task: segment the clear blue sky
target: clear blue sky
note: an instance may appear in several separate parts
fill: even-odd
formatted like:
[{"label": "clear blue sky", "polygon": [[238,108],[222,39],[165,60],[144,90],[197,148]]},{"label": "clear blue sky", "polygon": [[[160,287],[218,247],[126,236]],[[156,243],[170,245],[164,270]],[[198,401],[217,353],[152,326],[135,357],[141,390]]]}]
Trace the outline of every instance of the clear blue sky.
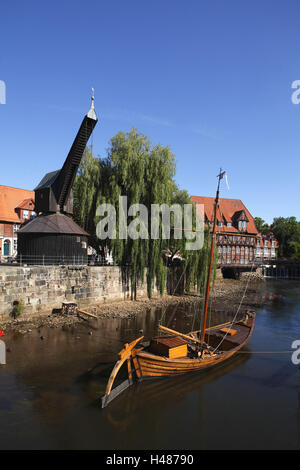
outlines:
[{"label": "clear blue sky", "polygon": [[274,217],[295,215],[299,220],[300,162],[300,105],[291,104],[292,82],[300,78],[300,2],[296,0],[214,0],[88,1],[27,1],[1,2],[0,13],[0,79],[5,81],[7,89],[7,103],[0,106],[0,184],[33,189],[45,173],[61,167],[84,115],[90,107],[91,86],[95,88],[96,111],[100,120],[94,131],[94,151],[101,156],[105,156],[110,137],[120,130],[128,131],[133,126],[150,138],[152,142],[170,146],[177,159],[176,181],[192,195],[214,196],[218,170],[221,165],[228,172],[230,191],[223,185],[221,197],[241,198],[252,214],[271,222]]}]

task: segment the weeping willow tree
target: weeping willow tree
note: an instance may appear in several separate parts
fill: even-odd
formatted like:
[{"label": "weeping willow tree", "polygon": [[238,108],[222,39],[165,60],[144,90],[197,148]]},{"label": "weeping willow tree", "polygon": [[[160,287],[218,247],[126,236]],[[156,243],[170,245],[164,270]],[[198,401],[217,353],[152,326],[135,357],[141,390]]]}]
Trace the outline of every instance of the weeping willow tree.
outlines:
[{"label": "weeping willow tree", "polygon": [[76,179],[75,180],[73,188],[74,196],[74,217],[78,224],[90,234],[89,242],[92,246],[97,247],[98,243],[95,232],[94,216],[96,209],[97,195],[98,195],[100,179],[100,159],[93,156],[92,147],[86,147],[83,155]]},{"label": "weeping willow tree", "polygon": [[[126,223],[126,236],[120,232],[123,228],[116,224],[116,237],[100,241],[111,251],[115,262],[129,270],[132,298],[136,298],[137,286],[146,276],[148,296],[151,298],[155,283],[161,295],[164,293],[168,269],[162,255],[163,251],[179,252],[183,260],[182,265],[188,289],[203,290],[207,273],[208,255],[210,248],[210,239],[206,233],[203,249],[187,251],[185,237],[178,238],[178,234],[173,212],[170,216],[171,230],[167,237],[163,234],[162,213],[156,219],[156,236],[152,237],[153,221],[151,209],[156,205],[160,207],[164,204],[170,206],[177,204],[183,208],[185,204],[191,204],[190,198],[187,192],[179,189],[174,180],[176,165],[175,157],[169,147],[160,145],[152,146],[150,140],[133,128],[129,133],[120,132],[111,139],[106,159],[94,158],[90,148],[86,149],[74,187],[75,218],[91,235],[93,247],[99,245],[96,235],[96,227],[101,219],[96,214],[96,209],[100,204],[109,203],[115,208],[117,222],[125,215]],[[147,211],[146,219],[139,219],[140,211],[127,215],[127,210],[135,204],[143,205]],[[127,236],[131,223],[140,235],[134,238]],[[127,208],[119,207],[120,196],[127,196]],[[192,223],[195,227],[196,211],[193,207]]]}]

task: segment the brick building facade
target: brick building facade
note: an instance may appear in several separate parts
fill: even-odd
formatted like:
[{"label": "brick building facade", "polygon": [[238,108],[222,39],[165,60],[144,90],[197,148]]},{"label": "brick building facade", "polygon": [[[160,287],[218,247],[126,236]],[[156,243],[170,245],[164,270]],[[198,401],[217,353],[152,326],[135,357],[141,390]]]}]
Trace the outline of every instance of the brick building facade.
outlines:
[{"label": "brick building facade", "polygon": [[[241,200],[220,198],[217,213],[216,243],[219,254],[219,265],[222,267],[245,268],[249,267],[260,262],[267,262],[276,257],[276,251],[278,247],[276,240],[270,236],[266,237],[260,234],[256,228],[254,218],[242,202]],[[196,204],[203,204],[204,210],[205,224],[212,227],[213,221],[213,215],[215,198],[211,197],[206,197],[192,196],[191,200]]]},{"label": "brick building facade", "polygon": [[34,214],[34,192],[27,190],[0,185],[0,260],[5,261],[17,254],[17,232],[21,224],[30,219]]}]

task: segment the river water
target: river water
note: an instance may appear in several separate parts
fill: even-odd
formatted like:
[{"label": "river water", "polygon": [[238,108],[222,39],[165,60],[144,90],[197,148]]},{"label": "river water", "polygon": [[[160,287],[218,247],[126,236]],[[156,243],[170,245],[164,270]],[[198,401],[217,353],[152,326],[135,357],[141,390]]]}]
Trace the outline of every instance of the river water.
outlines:
[{"label": "river water", "polygon": [[[8,334],[5,339],[8,348],[7,365],[0,367],[0,449],[174,449],[300,449],[300,368],[292,362],[291,346],[294,340],[300,339],[300,282],[267,280],[259,294],[268,302],[258,309],[255,329],[246,350],[223,365],[207,372],[139,383],[129,388],[106,408],[101,410],[100,398],[104,393],[106,382],[118,352],[124,343],[136,338],[140,330],[149,338],[163,313],[170,321],[168,325],[187,332],[193,325],[195,307],[164,312],[151,310],[133,319],[92,320],[76,327],[53,328],[22,334]],[[212,312],[212,323],[224,321],[226,313]]]}]

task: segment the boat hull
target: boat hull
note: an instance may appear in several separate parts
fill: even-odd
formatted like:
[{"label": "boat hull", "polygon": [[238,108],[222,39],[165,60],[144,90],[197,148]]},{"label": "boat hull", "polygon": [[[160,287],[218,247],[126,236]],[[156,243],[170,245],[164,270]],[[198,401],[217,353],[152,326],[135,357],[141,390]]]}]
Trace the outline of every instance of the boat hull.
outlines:
[{"label": "boat hull", "polygon": [[[251,318],[245,326],[245,324],[235,326],[237,331],[236,340],[229,338],[223,339],[224,346],[229,349],[215,355],[192,359],[187,357],[174,359],[161,356],[149,352],[143,348],[135,348],[132,353],[133,362],[136,374],[138,379],[165,377],[205,370],[221,363],[233,356],[242,348],[246,345],[252,334],[254,326],[255,318]],[[222,341],[222,336],[219,329],[211,330],[210,335],[215,341]]]}]

